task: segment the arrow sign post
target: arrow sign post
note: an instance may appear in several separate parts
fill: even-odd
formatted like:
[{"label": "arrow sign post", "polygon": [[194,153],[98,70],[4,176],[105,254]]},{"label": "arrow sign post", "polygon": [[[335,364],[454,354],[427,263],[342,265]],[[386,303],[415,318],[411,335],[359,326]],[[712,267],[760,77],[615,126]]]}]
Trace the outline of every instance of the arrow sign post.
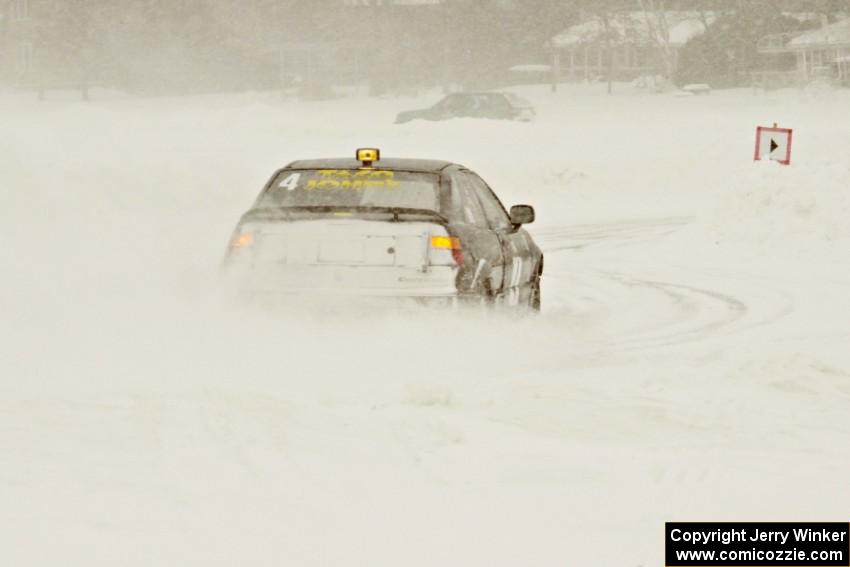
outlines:
[{"label": "arrow sign post", "polygon": [[784,165],[789,165],[791,161],[792,129],[779,128],[775,123],[773,127],[757,127],[754,160],[758,161],[764,159],[772,160]]}]

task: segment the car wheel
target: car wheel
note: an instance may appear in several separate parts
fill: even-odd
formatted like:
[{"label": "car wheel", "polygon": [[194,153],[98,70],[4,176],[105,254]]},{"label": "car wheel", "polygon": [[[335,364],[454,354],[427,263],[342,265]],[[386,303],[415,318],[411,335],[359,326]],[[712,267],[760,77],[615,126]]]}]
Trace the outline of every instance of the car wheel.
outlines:
[{"label": "car wheel", "polygon": [[530,289],[528,307],[531,311],[539,312],[541,309],[541,295],[540,284],[541,274],[539,270],[538,271],[530,284]]},{"label": "car wheel", "polygon": [[485,307],[492,307],[497,301],[497,295],[491,289],[489,283],[485,283],[482,289],[481,301],[481,305]]},{"label": "car wheel", "polygon": [[497,297],[492,291],[489,285],[486,281],[481,287],[477,299],[478,308],[485,313],[490,311],[496,304]]}]

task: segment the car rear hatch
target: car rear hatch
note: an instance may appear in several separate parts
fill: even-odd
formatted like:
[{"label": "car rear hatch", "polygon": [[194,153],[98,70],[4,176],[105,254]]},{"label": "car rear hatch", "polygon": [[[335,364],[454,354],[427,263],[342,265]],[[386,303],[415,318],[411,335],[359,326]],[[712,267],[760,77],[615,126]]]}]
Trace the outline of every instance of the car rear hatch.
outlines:
[{"label": "car rear hatch", "polygon": [[399,214],[390,212],[364,213],[336,211],[320,217],[295,215],[285,219],[252,215],[246,217],[235,235],[227,260],[228,271],[242,279],[242,285],[251,292],[301,292],[366,295],[443,296],[455,294],[458,267],[451,238],[438,215],[416,214],[406,220],[399,220]]},{"label": "car rear hatch", "polygon": [[430,172],[393,170],[365,166],[358,168],[299,169],[290,167],[280,171],[261,194],[254,206],[242,219],[233,240],[227,262],[232,267],[241,266],[246,286],[257,291],[330,292],[338,294],[361,294],[427,296],[455,294],[460,248],[447,232],[445,219],[440,213],[439,175]]}]

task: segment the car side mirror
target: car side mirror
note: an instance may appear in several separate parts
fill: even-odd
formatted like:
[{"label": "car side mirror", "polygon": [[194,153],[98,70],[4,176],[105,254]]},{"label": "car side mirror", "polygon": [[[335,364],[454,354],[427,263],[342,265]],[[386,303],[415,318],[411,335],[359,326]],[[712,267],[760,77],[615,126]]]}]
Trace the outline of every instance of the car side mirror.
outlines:
[{"label": "car side mirror", "polygon": [[529,205],[513,205],[510,210],[510,222],[516,227],[534,222],[535,218],[535,212],[533,207]]}]

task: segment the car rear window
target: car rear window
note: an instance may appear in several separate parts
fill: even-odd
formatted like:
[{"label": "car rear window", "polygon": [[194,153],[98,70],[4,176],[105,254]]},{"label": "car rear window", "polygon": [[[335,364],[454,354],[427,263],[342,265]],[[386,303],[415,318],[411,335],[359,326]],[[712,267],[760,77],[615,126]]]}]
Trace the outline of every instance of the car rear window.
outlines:
[{"label": "car rear window", "polygon": [[327,206],[334,207],[379,207],[424,209],[439,212],[439,179],[436,174],[372,169],[316,169],[312,170],[285,170],[279,173],[269,188],[261,195],[254,208],[277,208]]}]

